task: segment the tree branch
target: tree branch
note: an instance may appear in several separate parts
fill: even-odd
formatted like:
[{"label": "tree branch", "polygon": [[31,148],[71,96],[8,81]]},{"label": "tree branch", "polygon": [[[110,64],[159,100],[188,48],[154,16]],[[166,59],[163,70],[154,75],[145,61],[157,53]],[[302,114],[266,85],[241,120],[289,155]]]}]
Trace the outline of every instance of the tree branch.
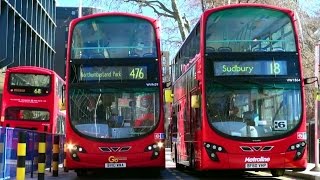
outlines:
[{"label": "tree branch", "polygon": [[[164,4],[159,1],[155,1],[139,0],[125,0],[125,2],[135,2],[144,6],[146,6],[151,7],[154,11],[155,9],[154,5],[155,6],[160,8],[158,9],[160,9],[167,13],[172,15],[173,13],[174,15],[174,12],[167,8]],[[164,15],[165,14],[165,16],[169,17],[171,16],[166,14],[164,13],[160,13],[158,10],[154,12]]]},{"label": "tree branch", "polygon": [[161,16],[170,17],[170,18],[174,18],[174,16],[169,14],[159,12],[156,8],[152,6],[148,6],[148,7],[152,8],[155,13]]}]

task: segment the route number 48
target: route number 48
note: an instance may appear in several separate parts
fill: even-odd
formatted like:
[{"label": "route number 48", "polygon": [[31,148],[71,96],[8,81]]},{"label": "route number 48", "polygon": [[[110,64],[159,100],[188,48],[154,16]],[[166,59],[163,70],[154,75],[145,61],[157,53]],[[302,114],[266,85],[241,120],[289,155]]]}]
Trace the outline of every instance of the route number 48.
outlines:
[{"label": "route number 48", "polygon": [[42,92],[42,90],[37,88],[35,89],[34,90],[34,94],[41,94]]}]

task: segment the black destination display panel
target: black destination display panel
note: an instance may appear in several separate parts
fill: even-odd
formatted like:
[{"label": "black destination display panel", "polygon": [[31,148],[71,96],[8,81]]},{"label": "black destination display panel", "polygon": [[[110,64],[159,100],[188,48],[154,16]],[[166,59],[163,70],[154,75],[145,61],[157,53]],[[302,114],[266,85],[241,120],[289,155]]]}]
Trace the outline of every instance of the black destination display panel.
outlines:
[{"label": "black destination display panel", "polygon": [[244,75],[248,76],[253,75],[253,76],[260,75],[288,75],[287,61],[275,61],[269,60],[271,61],[217,61],[213,62],[214,71],[214,75],[217,76],[235,76]]},{"label": "black destination display panel", "polygon": [[92,66],[88,67],[80,67],[80,80],[83,81],[93,81],[118,80],[146,80],[148,76],[147,75],[147,66]]}]

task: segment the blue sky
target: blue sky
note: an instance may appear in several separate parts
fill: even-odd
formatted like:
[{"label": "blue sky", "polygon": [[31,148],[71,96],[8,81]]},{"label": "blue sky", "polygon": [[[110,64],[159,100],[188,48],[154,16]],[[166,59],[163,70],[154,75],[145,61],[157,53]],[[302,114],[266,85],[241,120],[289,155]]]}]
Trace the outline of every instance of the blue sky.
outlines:
[{"label": "blue sky", "polygon": [[[98,3],[94,6],[92,2],[99,1],[97,0],[82,0],[82,6],[85,7],[94,7],[101,9],[105,9],[105,11],[113,11],[111,10],[118,11],[129,11],[133,13],[133,9],[123,4],[120,5],[120,7],[116,6],[117,3],[112,3],[116,1],[121,1],[119,0],[105,0],[104,4],[107,6],[108,3],[109,7],[102,7],[100,6],[96,7]],[[56,2],[57,6],[68,7],[78,7],[80,4],[80,0],[56,0]],[[143,14],[154,18],[158,18],[156,16],[150,8],[144,8]],[[99,0],[102,2],[103,2],[103,0]]]},{"label": "blue sky", "polygon": [[301,8],[306,11],[310,13],[308,14],[314,15],[314,13],[318,13],[319,15],[320,9],[320,0],[298,0],[299,3]]},{"label": "blue sky", "polygon": [[[316,13],[320,14],[320,0],[298,0],[300,6],[304,11],[309,12],[310,15],[315,15],[315,12]],[[134,10],[130,7],[127,6],[123,3],[121,7],[116,7],[116,8],[113,6],[115,1],[120,1],[118,0],[109,0],[104,2],[110,6],[105,10],[124,11],[128,11],[133,12]],[[56,2],[57,6],[70,7],[78,7],[79,5],[80,0],[56,0]],[[145,15],[158,19],[158,18],[154,12],[149,8],[144,8],[143,15]],[[96,1],[94,0],[82,0],[82,6],[90,7],[91,6],[92,8],[92,3],[89,2],[92,1]],[[173,34],[171,33],[170,37],[166,39],[170,39],[176,41],[181,41],[178,36],[180,35],[176,34]],[[170,20],[165,19],[166,25],[162,24],[163,28],[167,26],[169,27],[174,26],[174,22]],[[191,13],[191,15],[196,17],[201,13],[201,9],[194,8],[193,13]],[[175,47],[168,47],[162,43],[164,50],[175,49]],[[166,37],[169,35],[165,33],[161,33],[162,37]],[[182,13],[189,13],[190,9]],[[183,10],[183,5],[184,3],[183,2],[181,7]],[[168,2],[168,0],[166,1],[162,1],[164,2]],[[184,1],[182,0],[180,1],[182,2]],[[103,7],[99,7],[97,8],[101,8]]]},{"label": "blue sky", "polygon": [[79,0],[56,0],[57,7],[58,6],[77,6],[79,4]]},{"label": "blue sky", "polygon": [[[313,12],[319,12],[320,10],[320,0],[298,0],[299,3],[302,9],[303,9],[310,12],[311,10],[313,15]],[[78,6],[80,1],[81,0],[56,0],[57,6]],[[85,6],[91,6],[91,4],[86,0],[82,0],[82,5]]]}]

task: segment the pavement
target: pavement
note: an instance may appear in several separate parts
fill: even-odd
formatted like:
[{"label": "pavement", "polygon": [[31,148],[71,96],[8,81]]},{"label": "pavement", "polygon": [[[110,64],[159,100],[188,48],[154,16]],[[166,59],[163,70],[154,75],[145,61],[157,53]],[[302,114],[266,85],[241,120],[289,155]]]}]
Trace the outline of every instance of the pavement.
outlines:
[{"label": "pavement", "polygon": [[[308,180],[320,180],[320,165],[318,165],[318,168],[315,168],[315,164],[311,163],[308,163],[305,171],[296,172],[291,170],[286,170],[285,173],[286,176],[295,177]],[[169,149],[166,149],[166,168],[175,168],[175,163],[171,161],[171,153]],[[60,176],[67,177],[76,177],[75,173],[73,172],[71,173],[63,172],[63,170],[62,166],[60,166],[59,171],[59,177],[62,177]],[[53,173],[48,170],[46,170],[45,175],[46,179],[50,180],[51,179],[57,179],[58,177],[53,177],[52,174]],[[37,174],[36,172],[33,178],[30,177],[30,175],[26,175],[26,180],[32,180],[37,179]]]},{"label": "pavement", "polygon": [[285,171],[285,175],[288,176],[296,177],[310,180],[320,180],[320,166],[319,164],[317,168],[315,168],[315,164],[311,163],[308,163],[307,167],[305,171],[298,172],[290,171],[292,170],[287,170]]},{"label": "pavement", "polygon": [[[315,171],[311,170],[315,167],[315,164],[309,163],[306,170],[304,171],[298,172],[294,172],[290,170],[288,170],[285,172],[285,176],[289,177],[301,179],[312,180],[320,180],[320,169],[319,167],[319,171]],[[64,172],[62,168],[59,168],[59,177],[53,177],[51,172],[48,170],[46,170],[45,175],[45,179],[48,180],[67,179],[73,179],[78,176],[76,174],[74,171]],[[38,179],[37,174],[36,172],[33,177],[32,179],[30,176],[30,174],[27,174],[25,180],[33,180]],[[169,168],[175,168],[175,163],[168,161],[166,163],[166,167]],[[13,178],[9,180],[12,180],[16,178]]]}]

